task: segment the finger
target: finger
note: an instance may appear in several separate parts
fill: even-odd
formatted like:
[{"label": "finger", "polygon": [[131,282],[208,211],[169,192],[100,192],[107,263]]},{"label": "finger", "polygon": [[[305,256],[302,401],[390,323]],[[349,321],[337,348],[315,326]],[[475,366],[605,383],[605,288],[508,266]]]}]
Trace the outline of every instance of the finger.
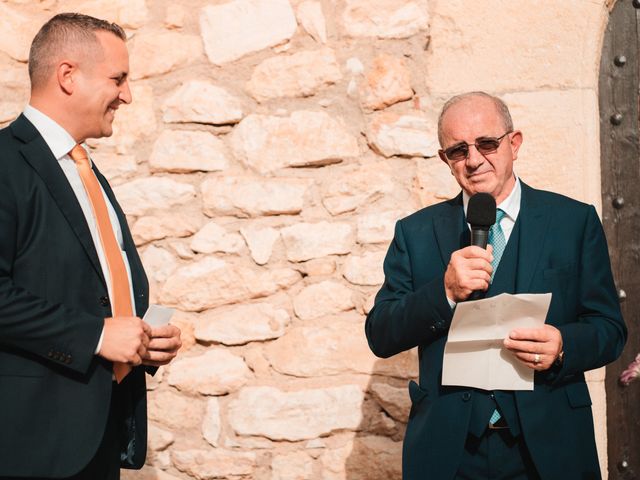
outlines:
[{"label": "finger", "polygon": [[133,366],[137,366],[141,364],[142,362],[142,356],[140,355],[134,355],[130,361],[126,363],[128,363]]},{"label": "finger", "polygon": [[151,336],[154,338],[165,338],[174,337],[179,335],[179,329],[173,325],[169,324],[151,328]]},{"label": "finger", "polygon": [[145,363],[150,362],[160,362],[164,364],[169,363],[176,356],[176,352],[169,352],[149,350],[145,358]]},{"label": "finger", "polygon": [[549,340],[549,335],[547,330],[543,328],[535,328],[531,329],[515,329],[509,333],[509,338],[516,340],[525,340],[537,342],[545,342]]},{"label": "finger", "polygon": [[490,263],[492,257],[492,253],[486,249],[478,246],[469,246],[459,251],[464,258],[481,258],[489,261]]},{"label": "finger", "polygon": [[181,347],[181,342],[175,336],[170,338],[155,338],[151,340],[147,348],[148,350],[163,351],[172,351],[177,350]]}]

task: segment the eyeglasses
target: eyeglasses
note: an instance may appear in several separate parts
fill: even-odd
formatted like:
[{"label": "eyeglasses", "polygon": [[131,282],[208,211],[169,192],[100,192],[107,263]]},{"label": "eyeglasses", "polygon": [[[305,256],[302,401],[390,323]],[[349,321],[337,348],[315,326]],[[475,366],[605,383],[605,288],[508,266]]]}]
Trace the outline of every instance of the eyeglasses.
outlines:
[{"label": "eyeglasses", "polygon": [[513,131],[508,131],[500,137],[482,137],[476,138],[475,143],[470,144],[465,142],[461,142],[444,150],[440,150],[446,157],[449,161],[457,161],[469,159],[470,146],[475,146],[478,152],[483,155],[495,153],[499,147],[503,138]]}]

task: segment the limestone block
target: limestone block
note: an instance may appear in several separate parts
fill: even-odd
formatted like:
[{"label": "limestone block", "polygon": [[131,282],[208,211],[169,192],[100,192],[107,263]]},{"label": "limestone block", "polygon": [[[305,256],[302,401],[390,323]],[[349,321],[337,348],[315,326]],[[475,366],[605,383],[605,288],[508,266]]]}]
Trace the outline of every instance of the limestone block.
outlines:
[{"label": "limestone block", "polygon": [[162,470],[145,464],[141,470],[130,470],[122,469],[121,474],[121,479],[124,480],[181,480],[179,477],[169,474]]},{"label": "limestone block", "polygon": [[205,412],[204,404],[193,399],[170,390],[165,391],[155,391],[148,394],[148,412],[149,420],[161,424],[173,431],[181,431],[199,428]]},{"label": "limestone block", "polygon": [[192,80],[185,83],[170,96],[162,105],[163,118],[166,123],[197,123],[219,125],[234,124],[240,121],[244,115],[244,108],[240,99],[222,88],[205,81]]},{"label": "limestone block", "polygon": [[186,13],[185,9],[182,5],[176,4],[169,4],[166,9],[166,13],[164,21],[165,26],[170,29],[181,28],[184,26]]},{"label": "limestone block", "polygon": [[168,277],[178,266],[178,262],[174,255],[163,248],[153,245],[149,245],[144,251],[141,256],[142,261],[149,279],[156,282],[164,282]]},{"label": "limestone block", "polygon": [[209,177],[202,184],[202,192],[204,213],[209,216],[226,215],[231,215],[239,217],[252,217],[266,215],[297,214],[303,209],[305,196],[312,182],[306,179],[253,177],[243,176],[225,176],[223,177]]},{"label": "limestone block", "polygon": [[278,230],[270,227],[262,228],[250,225],[241,229],[240,232],[248,246],[253,259],[259,266],[268,263],[273,251],[273,247],[280,235]]},{"label": "limestone block", "polygon": [[357,436],[351,443],[344,447],[335,449],[327,449],[321,458],[324,468],[322,480],[391,480],[397,480],[402,478],[402,442],[396,442],[389,438],[378,436]]},{"label": "limestone block", "polygon": [[164,130],[155,143],[148,163],[152,172],[159,172],[188,173],[198,171],[221,171],[226,169],[230,161],[223,141],[211,133],[200,131],[172,130]]},{"label": "limestone block", "polygon": [[460,192],[460,188],[447,165],[441,161],[439,157],[423,159],[417,159],[416,182],[417,192],[422,206],[427,206],[454,197]]},{"label": "limestone block", "polygon": [[220,5],[209,5],[202,9],[200,17],[200,26],[206,53],[212,63],[219,65],[238,59],[247,54],[280,44],[290,39],[295,33],[297,25],[293,11],[288,0],[271,0],[267,2],[259,0],[234,0]]},{"label": "limestone block", "polygon": [[229,345],[240,345],[255,341],[262,341],[277,338],[282,336],[290,322],[290,317],[286,310],[274,308],[270,303],[261,302],[217,309],[206,312],[201,315],[195,330],[196,338],[203,342],[214,342]]},{"label": "limestone block", "polygon": [[24,14],[17,9],[6,5],[6,1],[0,4],[0,51],[4,52],[14,59],[23,62],[27,61],[31,42],[40,27],[46,20],[45,16],[38,14],[34,16]]},{"label": "limestone block", "polygon": [[323,44],[327,43],[326,21],[322,9],[320,1],[314,0],[305,0],[298,5],[296,11],[297,20],[304,29],[315,41]]},{"label": "limestone block", "polygon": [[175,439],[174,435],[169,431],[161,428],[152,423],[148,424],[148,446],[151,451],[162,451],[168,448],[172,444],[174,443]]},{"label": "limestone block", "polygon": [[407,38],[427,28],[429,23],[428,6],[427,0],[347,0],[345,9],[342,15],[342,21],[346,32],[349,36],[356,37],[402,38]]},{"label": "limestone block", "polygon": [[324,87],[335,83],[340,80],[342,76],[334,51],[328,48],[312,51],[303,51],[289,55],[283,55],[266,59],[256,67],[250,80],[247,84],[247,90],[259,103],[273,98],[286,97],[307,97],[315,94]]},{"label": "limestone block", "polygon": [[130,48],[131,64],[131,75],[134,80],[163,74],[192,62],[202,54],[202,45],[201,40],[198,36],[185,34],[173,31],[163,30],[139,33],[133,38]]},{"label": "limestone block", "polygon": [[214,447],[218,447],[221,428],[221,420],[219,400],[215,397],[208,400],[206,412],[202,426],[202,432],[203,436],[208,443]]},{"label": "limestone block", "polygon": [[349,253],[353,245],[354,236],[352,227],[349,223],[341,222],[323,222],[311,223],[302,222],[281,229],[281,235],[286,248],[286,257],[293,262],[298,262],[331,255],[339,255]]},{"label": "limestone block", "polygon": [[[138,170],[138,166],[134,155],[119,155],[112,153],[95,152],[91,152],[91,159],[98,167],[101,172],[111,184],[117,183],[121,183],[121,181],[135,175]],[[2,121],[1,116],[0,121]]]},{"label": "limestone block", "polygon": [[251,373],[243,359],[226,350],[220,349],[211,349],[196,357],[179,358],[170,364],[168,379],[168,383],[181,391],[193,394],[214,395],[223,395],[235,391],[244,385],[251,377]]},{"label": "limestone block", "polygon": [[244,118],[234,130],[231,141],[235,154],[246,166],[254,169],[263,174],[285,167],[300,167],[319,166],[340,162],[345,158],[359,156],[359,150],[356,138],[350,134],[343,120],[331,117],[326,112],[296,111],[287,117],[281,117],[253,114]]},{"label": "limestone block", "polygon": [[113,0],[109,1],[99,0],[65,0],[63,11],[72,12],[81,12],[85,14],[115,22],[124,28],[131,29],[136,29],[145,25],[149,20],[149,12],[146,4],[146,0]]},{"label": "limestone block", "polygon": [[0,123],[10,122],[17,118],[24,108],[24,102],[4,102],[4,100],[0,106]]},{"label": "limestone block", "polygon": [[[524,139],[517,161],[514,165],[517,174],[528,184],[538,188],[549,189],[582,201],[598,205],[601,201],[598,99],[596,92],[592,90],[545,90],[534,92],[524,92],[505,95],[504,99],[511,110],[515,127],[523,131]],[[567,155],[562,153],[557,145],[572,145],[572,155]]]},{"label": "limestone block", "polygon": [[180,355],[192,348],[196,343],[194,331],[195,316],[192,314],[183,312],[176,310],[170,322],[181,330],[181,339],[182,345],[179,352]]},{"label": "limestone block", "polygon": [[306,287],[298,293],[294,299],[294,310],[297,316],[304,320],[308,320],[349,310],[354,308],[354,303],[352,298],[353,292],[347,287],[340,283],[330,280],[326,280]]},{"label": "limestone block", "polygon": [[124,211],[128,215],[142,215],[153,209],[160,209],[165,210],[169,209],[173,206],[185,204],[195,198],[195,190],[192,185],[176,181],[166,177],[147,177],[134,180],[115,187],[113,189],[116,196]]},{"label": "limestone block", "polygon": [[407,388],[397,388],[385,383],[373,383],[370,388],[374,397],[386,412],[393,418],[401,422],[406,423],[408,419],[411,403]]},{"label": "limestone block", "polygon": [[334,258],[326,257],[322,258],[314,259],[299,264],[295,267],[304,275],[309,276],[328,276],[333,274],[336,270],[336,262]]},{"label": "limestone block", "polygon": [[393,210],[359,215],[357,219],[357,242],[363,244],[389,243],[393,239],[395,223],[409,213],[401,210]]},{"label": "limestone block", "polygon": [[350,255],[347,259],[343,268],[343,275],[351,284],[360,285],[376,286],[381,285],[384,280],[383,263],[385,256],[385,251],[374,251],[372,252],[366,252],[362,255]]},{"label": "limestone block", "polygon": [[358,166],[351,166],[335,168],[333,174],[325,179],[321,184],[322,204],[333,216],[352,211],[365,204],[369,204],[387,194],[391,193],[394,187],[393,179],[395,175],[390,165],[385,162],[376,162]]},{"label": "limestone block", "polygon": [[298,452],[291,452],[274,456],[271,463],[272,476],[271,477],[272,480],[306,480],[313,477],[313,469],[312,458],[303,450]]},{"label": "limestone block", "polygon": [[252,476],[256,462],[256,454],[249,452],[240,452],[222,449],[210,449],[208,450],[194,450],[176,451],[172,452],[172,457],[173,463],[178,470],[191,476],[199,480],[208,480],[218,478],[229,478],[232,476]]},{"label": "limestone block", "polygon": [[274,440],[296,441],[310,439],[329,434],[336,430],[356,430],[362,421],[363,392],[357,385],[344,385],[333,387],[286,392],[269,386],[243,388],[236,399],[232,400],[229,405],[229,422],[236,434],[246,436],[262,436]]},{"label": "limestone block", "polygon": [[200,222],[198,218],[191,215],[186,215],[177,213],[165,212],[161,214],[145,216],[139,218],[132,227],[132,234],[136,245],[141,245],[152,241],[170,237],[178,238],[187,237],[196,232],[200,226]]},{"label": "limestone block", "polygon": [[214,222],[209,222],[200,229],[194,236],[190,244],[190,248],[196,252],[201,253],[212,253],[216,252],[229,253],[237,253],[242,250],[244,243],[243,239],[238,233],[228,233],[225,229]]},{"label": "limestone block", "polygon": [[282,337],[266,347],[265,352],[273,368],[281,373],[298,377],[311,377],[357,373],[372,374],[376,359],[368,347],[361,323],[338,321],[334,324],[320,327],[316,326],[295,327],[291,329]]},{"label": "limestone block", "polygon": [[436,156],[439,146],[437,139],[437,126],[422,113],[415,111],[408,114],[399,114],[392,112],[385,112],[374,115],[367,128],[367,137],[370,144],[374,149],[386,157],[397,156],[411,157],[415,156],[430,157]]},{"label": "limestone block", "polygon": [[240,266],[235,267],[221,260],[209,256],[180,268],[169,277],[161,292],[161,298],[164,304],[176,306],[186,311],[199,311],[250,299],[268,296],[299,281],[300,273],[290,269],[274,269],[266,271]]},{"label": "limestone block", "polygon": [[[439,2],[431,20],[430,35],[434,41],[426,58],[425,81],[431,91],[444,99],[448,96],[468,91],[483,90],[490,92],[578,89],[598,89],[598,60],[601,54],[601,36],[592,32],[603,32],[608,16],[602,2],[584,2],[580,0],[567,0],[562,2],[546,1],[533,9],[527,0],[469,2],[462,0]],[[491,35],[485,30],[478,25],[491,25]],[[470,72],[474,74],[452,74],[452,72]]]},{"label": "limestone block", "polygon": [[372,110],[379,110],[399,102],[412,98],[414,92],[411,86],[411,75],[405,61],[387,54],[382,54],[374,59],[371,70],[366,73],[363,87],[361,93],[361,103],[365,109]]}]

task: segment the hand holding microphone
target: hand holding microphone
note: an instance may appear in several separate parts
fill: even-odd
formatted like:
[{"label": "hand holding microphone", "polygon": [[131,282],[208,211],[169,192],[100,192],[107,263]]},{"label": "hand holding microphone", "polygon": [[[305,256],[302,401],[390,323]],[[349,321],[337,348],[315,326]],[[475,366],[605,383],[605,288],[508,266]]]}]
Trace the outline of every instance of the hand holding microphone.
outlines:
[{"label": "hand holding microphone", "polygon": [[469,299],[473,300],[481,298],[483,292],[489,288],[492,270],[491,263],[493,258],[491,245],[487,248],[489,229],[495,223],[496,215],[496,205],[495,200],[489,193],[478,193],[470,198],[467,210],[467,221],[471,226],[471,245],[462,249],[455,251],[452,255],[445,273],[445,289],[447,297],[455,303]]}]

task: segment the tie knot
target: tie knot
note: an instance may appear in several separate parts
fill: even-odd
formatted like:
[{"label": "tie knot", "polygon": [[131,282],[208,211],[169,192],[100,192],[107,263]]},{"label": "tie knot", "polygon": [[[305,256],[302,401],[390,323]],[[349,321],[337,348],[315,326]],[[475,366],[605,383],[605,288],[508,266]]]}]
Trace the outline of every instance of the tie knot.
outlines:
[{"label": "tie knot", "polygon": [[74,148],[70,151],[69,155],[74,161],[78,165],[85,165],[89,163],[89,160],[86,151],[80,144],[76,144]]},{"label": "tie knot", "polygon": [[501,209],[497,209],[496,212],[496,224],[499,224],[504,217],[505,217],[506,213],[505,211]]}]

